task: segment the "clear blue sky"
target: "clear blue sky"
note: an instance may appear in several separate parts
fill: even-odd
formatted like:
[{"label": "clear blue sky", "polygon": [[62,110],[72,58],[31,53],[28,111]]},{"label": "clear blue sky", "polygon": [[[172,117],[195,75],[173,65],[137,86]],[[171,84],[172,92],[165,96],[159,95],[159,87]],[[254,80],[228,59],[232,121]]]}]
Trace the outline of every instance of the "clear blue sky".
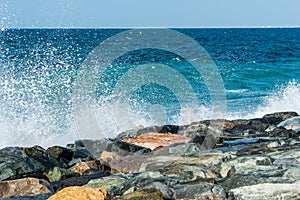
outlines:
[{"label": "clear blue sky", "polygon": [[203,27],[212,26],[217,27],[222,26],[300,26],[300,0],[0,0],[1,23],[8,27]]}]

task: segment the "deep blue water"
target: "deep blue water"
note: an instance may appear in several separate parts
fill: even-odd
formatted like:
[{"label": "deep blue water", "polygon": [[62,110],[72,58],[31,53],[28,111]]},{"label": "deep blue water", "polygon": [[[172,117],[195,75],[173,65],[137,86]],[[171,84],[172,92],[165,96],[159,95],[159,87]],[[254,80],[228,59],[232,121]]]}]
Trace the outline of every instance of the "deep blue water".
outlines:
[{"label": "deep blue water", "polygon": [[[159,49],[146,48],[128,52],[114,60],[101,75],[96,73],[90,86],[78,86],[78,78],[87,58],[100,43],[115,35],[122,33],[124,29],[9,29],[0,33],[0,134],[2,138],[0,146],[11,145],[28,145],[39,143],[45,146],[58,143],[65,144],[79,138],[85,137],[85,133],[75,125],[74,93],[82,92],[82,94],[91,95],[91,99],[95,102],[92,109],[102,133],[93,135],[87,134],[86,137],[98,138],[104,135],[113,137],[117,133],[138,125],[148,126],[161,123],[176,124],[189,123],[193,121],[211,118],[215,116],[211,108],[213,103],[211,86],[206,85],[204,77],[181,55]],[[216,65],[217,72],[221,75],[224,88],[225,101],[226,111],[224,118],[241,118],[260,117],[264,114],[271,112],[292,110],[300,113],[300,29],[295,28],[265,29],[227,29],[174,29],[194,40],[205,49]],[[175,39],[176,48],[181,48],[188,54],[195,51],[187,44]],[[114,106],[125,98],[129,101],[127,108]],[[171,71],[160,71],[155,64],[170,66]],[[182,83],[188,83],[193,90],[193,94],[189,94],[188,87],[180,83],[182,79],[186,79]],[[147,72],[142,71],[138,75],[139,69],[146,65],[151,67]],[[191,104],[184,115],[182,113],[185,106],[189,106],[190,101],[197,102],[197,105]],[[136,90],[132,91],[129,96],[125,94],[134,86],[139,86]],[[119,87],[124,77],[128,87]],[[87,106],[91,102],[84,99],[80,104]],[[109,55],[113,53],[116,49],[106,49]],[[123,113],[129,113],[131,123],[128,124],[128,116]],[[166,80],[167,86],[159,85]],[[117,125],[125,122],[121,127]],[[218,76],[208,77],[213,79]],[[149,43],[154,42],[149,39]]]}]

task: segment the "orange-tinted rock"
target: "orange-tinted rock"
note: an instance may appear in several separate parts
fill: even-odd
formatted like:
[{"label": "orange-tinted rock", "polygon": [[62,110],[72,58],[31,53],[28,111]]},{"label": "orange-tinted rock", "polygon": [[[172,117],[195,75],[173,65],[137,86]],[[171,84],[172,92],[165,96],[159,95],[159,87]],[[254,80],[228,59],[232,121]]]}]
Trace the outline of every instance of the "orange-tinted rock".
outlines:
[{"label": "orange-tinted rock", "polygon": [[77,163],[73,166],[70,168],[68,169],[76,173],[79,173],[81,175],[86,171],[90,169],[94,169],[99,170],[100,168],[100,162],[96,160],[92,160],[94,161],[81,162]]},{"label": "orange-tinted rock", "polygon": [[0,182],[0,198],[8,198],[14,196],[36,196],[36,195],[52,193],[53,191],[52,187],[50,185],[47,181],[34,178],[26,178],[22,179],[14,180]]},{"label": "orange-tinted rock", "polygon": [[146,133],[141,135],[134,138],[123,140],[123,142],[125,142],[149,148],[152,150],[158,147],[163,146],[169,146],[173,144],[180,143],[187,143],[192,139],[182,135],[172,134],[161,133],[153,132],[149,132],[151,133]]},{"label": "orange-tinted rock", "polygon": [[107,193],[104,189],[100,188],[89,188],[82,186],[83,187],[78,186],[74,186],[72,187],[68,187],[63,189],[50,197],[48,200],[72,200],[76,199],[81,200],[104,200],[107,194]]}]

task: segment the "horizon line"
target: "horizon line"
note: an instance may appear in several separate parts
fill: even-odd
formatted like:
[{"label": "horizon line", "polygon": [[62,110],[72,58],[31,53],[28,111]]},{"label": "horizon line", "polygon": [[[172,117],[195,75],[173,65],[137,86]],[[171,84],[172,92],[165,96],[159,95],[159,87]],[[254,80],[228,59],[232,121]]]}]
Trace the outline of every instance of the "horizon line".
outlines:
[{"label": "horizon line", "polygon": [[92,26],[88,27],[79,27],[81,26],[75,27],[77,26],[71,27],[26,27],[2,27],[1,29],[2,31],[8,29],[177,29],[184,28],[189,29],[187,28],[196,29],[207,29],[229,28],[300,28],[300,25],[290,26],[271,26],[267,25],[269,26],[172,26],[174,27],[169,26],[163,27],[165,26],[146,26],[136,27],[132,26],[125,27],[127,26],[122,26],[108,27],[110,26],[96,27]]}]

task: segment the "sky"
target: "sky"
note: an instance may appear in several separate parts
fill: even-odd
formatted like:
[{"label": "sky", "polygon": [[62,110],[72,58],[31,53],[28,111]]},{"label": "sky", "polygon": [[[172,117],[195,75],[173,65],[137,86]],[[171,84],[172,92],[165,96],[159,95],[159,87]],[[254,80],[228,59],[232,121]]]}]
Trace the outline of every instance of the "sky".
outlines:
[{"label": "sky", "polygon": [[0,0],[0,25],[3,27],[13,28],[32,27],[66,27],[70,28],[83,27],[188,27],[242,27],[265,26],[300,26],[300,0]]}]

